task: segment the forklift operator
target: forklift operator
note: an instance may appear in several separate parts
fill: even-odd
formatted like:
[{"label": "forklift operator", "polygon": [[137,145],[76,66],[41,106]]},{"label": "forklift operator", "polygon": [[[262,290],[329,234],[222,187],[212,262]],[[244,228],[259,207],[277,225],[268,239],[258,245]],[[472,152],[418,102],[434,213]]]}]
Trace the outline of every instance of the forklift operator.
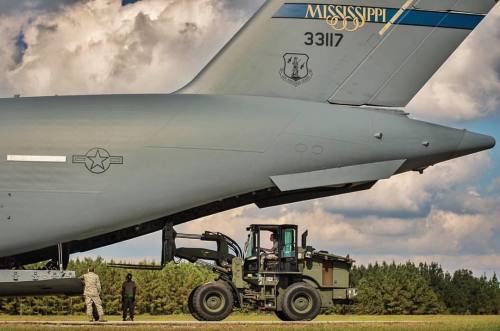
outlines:
[{"label": "forklift operator", "polygon": [[269,248],[261,248],[261,249],[265,254],[265,259],[268,260],[277,260],[278,258],[278,245],[279,245],[277,236],[273,231],[270,236],[270,240],[272,243],[272,248],[268,249]]}]

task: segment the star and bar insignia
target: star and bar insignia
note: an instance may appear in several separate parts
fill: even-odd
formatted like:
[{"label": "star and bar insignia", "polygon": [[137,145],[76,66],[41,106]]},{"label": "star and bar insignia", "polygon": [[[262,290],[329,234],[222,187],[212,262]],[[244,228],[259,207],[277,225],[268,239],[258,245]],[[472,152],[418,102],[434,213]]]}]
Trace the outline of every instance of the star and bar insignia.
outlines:
[{"label": "star and bar insignia", "polygon": [[72,163],[77,164],[84,164],[87,169],[92,173],[97,174],[101,174],[105,172],[109,169],[112,164],[123,164],[123,156],[112,156],[106,149],[97,147],[91,149],[84,155],[73,155],[72,159]]}]

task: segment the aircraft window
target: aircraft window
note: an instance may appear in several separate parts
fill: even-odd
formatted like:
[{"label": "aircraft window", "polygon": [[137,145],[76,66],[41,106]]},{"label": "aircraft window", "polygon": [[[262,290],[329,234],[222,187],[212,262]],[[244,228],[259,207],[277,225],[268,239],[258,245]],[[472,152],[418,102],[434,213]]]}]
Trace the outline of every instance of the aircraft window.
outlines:
[{"label": "aircraft window", "polygon": [[285,229],[282,233],[283,239],[282,252],[281,257],[285,258],[294,257],[295,255],[295,249],[294,251],[295,243],[294,244],[295,237],[295,233],[294,229]]}]

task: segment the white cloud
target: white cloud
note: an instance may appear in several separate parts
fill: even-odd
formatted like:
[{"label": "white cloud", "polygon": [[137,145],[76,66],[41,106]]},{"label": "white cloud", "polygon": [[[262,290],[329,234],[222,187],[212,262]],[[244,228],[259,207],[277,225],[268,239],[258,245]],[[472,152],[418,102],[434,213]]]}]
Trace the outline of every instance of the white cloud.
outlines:
[{"label": "white cloud", "polygon": [[500,225],[497,221],[500,213],[496,212],[492,215],[475,215],[459,214],[437,210],[434,210],[426,219],[422,220],[424,226],[424,230],[422,234],[406,239],[406,243],[407,252],[411,252],[415,254],[461,254],[474,251],[483,254],[488,253],[492,253],[490,245],[496,240],[494,231],[500,229]]},{"label": "white cloud", "polygon": [[500,28],[498,24],[500,17],[500,6],[497,5],[481,24],[457,50],[419,93],[409,105],[408,110],[413,114],[427,118],[438,118],[452,120],[468,120],[485,116],[500,109],[500,46]]},{"label": "white cloud", "polygon": [[465,182],[475,180],[482,173],[477,169],[488,169],[491,165],[491,161],[487,153],[480,153],[436,165],[430,168],[422,175],[415,173],[405,173],[377,183],[375,187],[368,191],[361,192],[354,195],[344,195],[320,201],[324,208],[333,211],[362,211],[375,213],[392,212],[408,214],[420,213],[428,209],[436,193],[446,191]]},{"label": "white cloud", "polygon": [[[16,66],[11,53],[15,52],[15,36],[19,34],[20,26],[5,22],[0,23],[0,34],[5,36],[0,42],[8,55],[0,58],[0,68],[7,83],[8,93],[14,92],[26,95],[165,92],[173,91],[188,82],[245,21],[249,14],[247,10],[239,10],[237,5],[224,6],[225,0],[150,0],[123,7],[119,0],[94,0],[75,3],[57,12],[38,13],[30,24],[25,24],[24,30],[25,40],[28,45],[22,64]],[[17,21],[27,21],[27,16],[15,17]]]}]

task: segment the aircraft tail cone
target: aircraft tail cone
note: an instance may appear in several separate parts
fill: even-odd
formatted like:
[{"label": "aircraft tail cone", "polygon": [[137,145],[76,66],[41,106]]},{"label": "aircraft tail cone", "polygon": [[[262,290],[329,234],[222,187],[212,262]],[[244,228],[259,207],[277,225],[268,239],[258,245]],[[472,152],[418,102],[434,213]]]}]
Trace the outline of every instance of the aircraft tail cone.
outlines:
[{"label": "aircraft tail cone", "polygon": [[490,136],[466,131],[462,140],[457,149],[457,152],[461,155],[466,155],[493,148],[497,144],[494,138]]}]

